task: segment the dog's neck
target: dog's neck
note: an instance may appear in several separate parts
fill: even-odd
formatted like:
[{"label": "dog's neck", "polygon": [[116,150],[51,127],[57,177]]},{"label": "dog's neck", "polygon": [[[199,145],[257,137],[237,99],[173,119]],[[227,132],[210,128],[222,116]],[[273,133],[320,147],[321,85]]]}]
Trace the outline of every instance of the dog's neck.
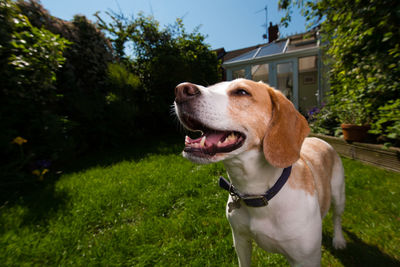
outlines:
[{"label": "dog's neck", "polygon": [[268,163],[264,156],[263,152],[257,149],[253,149],[244,152],[232,158],[228,159],[223,162],[228,173],[230,179],[232,183],[241,193],[254,195],[257,194],[263,194],[274,185],[282,173],[283,169],[281,168],[277,168]]}]

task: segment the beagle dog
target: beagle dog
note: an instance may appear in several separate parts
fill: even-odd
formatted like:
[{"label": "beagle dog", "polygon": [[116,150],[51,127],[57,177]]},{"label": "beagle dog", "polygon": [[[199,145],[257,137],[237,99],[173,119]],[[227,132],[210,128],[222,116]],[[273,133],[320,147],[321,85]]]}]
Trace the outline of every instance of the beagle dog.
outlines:
[{"label": "beagle dog", "polygon": [[[333,218],[334,228],[333,246],[337,249],[342,249],[347,245],[342,233],[341,218],[345,204],[344,170],[339,156],[328,143],[316,138],[306,138],[309,132],[307,121],[295,108],[293,104],[280,92],[263,83],[242,79],[227,82],[222,82],[208,87],[187,83],[180,83],[175,89],[176,98],[174,104],[176,114],[183,126],[191,131],[201,132],[201,137],[194,139],[186,136],[183,156],[191,161],[202,164],[223,161],[231,184],[225,180],[221,185],[230,192],[226,209],[226,215],[232,229],[234,244],[240,266],[251,266],[252,239],[263,249],[270,252],[283,254],[292,266],[321,266],[322,220],[329,210],[332,198],[334,206]],[[270,190],[274,191],[272,196],[267,197]]]}]

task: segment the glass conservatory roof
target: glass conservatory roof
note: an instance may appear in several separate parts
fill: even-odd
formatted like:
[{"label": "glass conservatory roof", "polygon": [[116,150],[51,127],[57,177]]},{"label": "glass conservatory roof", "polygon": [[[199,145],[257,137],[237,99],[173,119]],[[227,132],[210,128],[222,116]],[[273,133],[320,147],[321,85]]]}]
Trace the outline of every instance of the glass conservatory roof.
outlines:
[{"label": "glass conservatory roof", "polygon": [[225,63],[230,63],[242,61],[259,58],[259,57],[263,57],[278,54],[284,53],[285,48],[287,43],[287,40],[282,40],[282,41],[270,43],[264,46],[251,51],[243,54],[239,56],[226,61]]}]

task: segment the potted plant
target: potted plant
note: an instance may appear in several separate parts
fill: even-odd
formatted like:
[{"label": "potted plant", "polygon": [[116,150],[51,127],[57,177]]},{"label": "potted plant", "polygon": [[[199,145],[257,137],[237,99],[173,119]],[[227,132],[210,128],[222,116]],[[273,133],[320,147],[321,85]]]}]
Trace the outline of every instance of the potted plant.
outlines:
[{"label": "potted plant", "polygon": [[370,128],[370,118],[369,113],[366,106],[368,105],[353,101],[343,101],[337,108],[337,114],[340,121],[343,134],[343,138],[347,141],[363,142],[367,138],[368,132]]}]

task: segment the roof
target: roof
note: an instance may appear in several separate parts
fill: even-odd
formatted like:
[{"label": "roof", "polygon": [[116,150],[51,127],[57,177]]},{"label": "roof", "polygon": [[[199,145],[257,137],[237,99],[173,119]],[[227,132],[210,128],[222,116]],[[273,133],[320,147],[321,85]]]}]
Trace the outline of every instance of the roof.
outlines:
[{"label": "roof", "polygon": [[313,49],[319,48],[318,33],[319,28],[317,27],[307,32],[294,35],[284,38],[276,40],[270,43],[264,45],[260,45],[253,47],[254,48],[249,47],[247,52],[242,53],[236,56],[232,53],[229,58],[224,57],[224,64],[232,64],[250,61],[257,59],[268,57],[273,57],[278,55],[282,55],[288,53]]},{"label": "roof", "polygon": [[253,46],[240,49],[229,51],[224,55],[223,61],[225,62],[231,59],[239,56],[247,52],[258,48],[262,46],[262,44],[258,44],[258,45]]},{"label": "roof", "polygon": [[259,45],[256,45],[244,48],[234,50],[226,52],[224,48],[219,48],[214,50],[217,54],[218,59],[222,59],[222,62],[225,62],[231,59],[239,56],[245,53],[263,46],[262,44],[257,44]]},{"label": "roof", "polygon": [[250,51],[239,56],[231,58],[231,59],[225,61],[225,63],[229,63],[233,62],[246,60],[276,54],[283,53],[284,50],[286,45],[286,40],[281,40],[283,41],[273,42],[268,44],[257,48]]}]

